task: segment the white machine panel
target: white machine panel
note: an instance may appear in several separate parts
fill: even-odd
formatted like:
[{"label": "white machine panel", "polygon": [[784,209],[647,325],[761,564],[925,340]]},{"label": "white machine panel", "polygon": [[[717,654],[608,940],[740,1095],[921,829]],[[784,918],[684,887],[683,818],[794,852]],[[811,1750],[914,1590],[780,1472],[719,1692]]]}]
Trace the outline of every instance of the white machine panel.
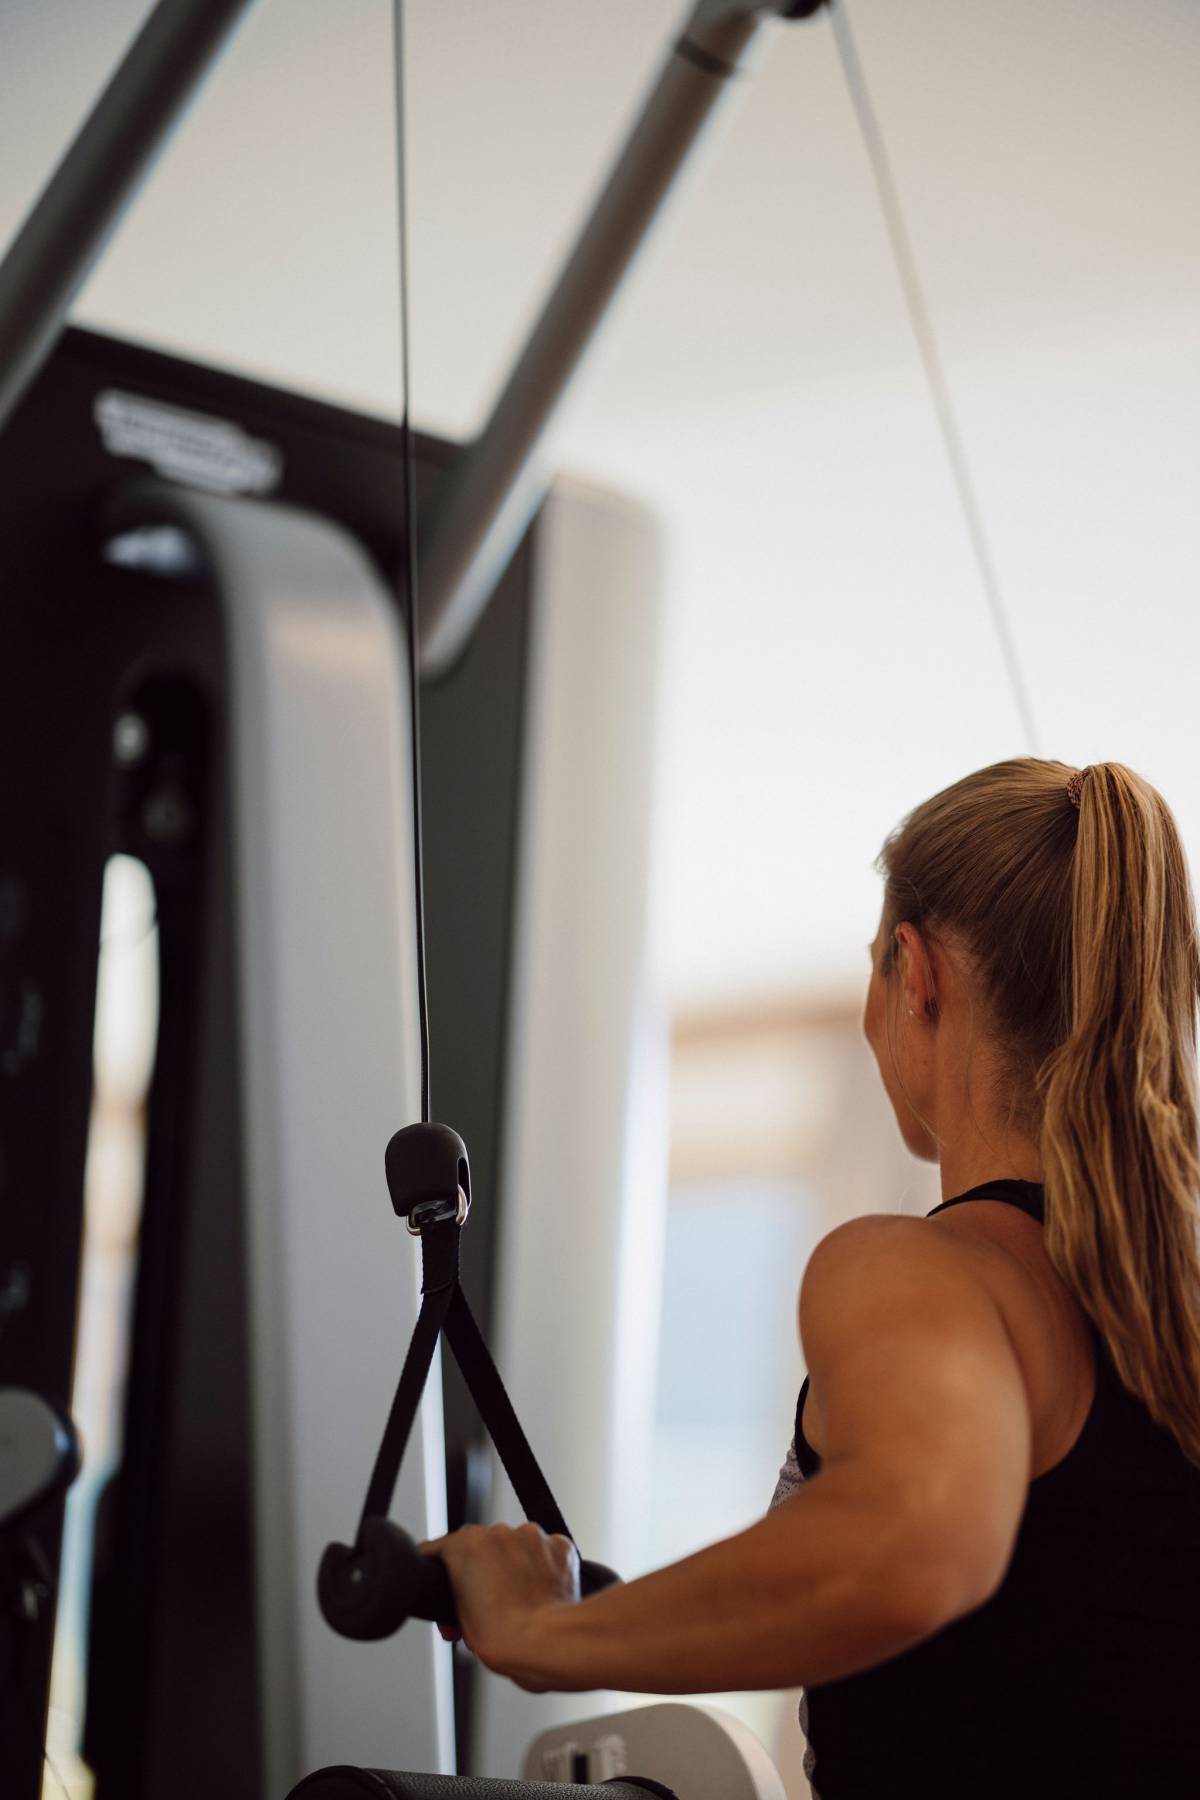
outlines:
[{"label": "white machine panel", "polygon": [[654,1781],[678,1794],[680,1800],[787,1800],[781,1777],[762,1745],[742,1722],[717,1707],[671,1702],[581,1720],[542,1732],[528,1748],[521,1773],[524,1779],[555,1784],[586,1782],[599,1784],[629,1776]]},{"label": "white machine panel", "polygon": [[[160,489],[154,499],[200,542],[223,601],[230,647],[232,756],[247,1159],[258,1567],[268,1796],[281,1796],[312,1768],[341,1762],[453,1772],[449,1650],[429,1628],[413,1628],[382,1644],[344,1642],[325,1625],[316,1606],[316,1571],[326,1542],[350,1539],[419,1303],[419,1259],[387,1196],[382,1158],[391,1133],[420,1117],[407,662],[396,606],[356,542],[334,524],[276,505]],[[446,1526],[440,1383],[431,1379],[398,1487],[395,1516],[414,1534],[434,1535]]]},{"label": "white machine panel", "polygon": [[[623,497],[565,480],[547,498],[534,540],[533,621],[506,1105],[503,1222],[494,1314],[496,1359],[583,1555],[622,1571],[650,1462],[666,1186],[666,1037],[647,982],[648,910],[661,613],[660,534],[653,517]],[[577,1695],[532,1695],[483,1675],[475,1757],[478,1770],[497,1777],[516,1776],[524,1746],[536,1730],[578,1711]],[[518,1517],[501,1477],[501,1518]]]}]

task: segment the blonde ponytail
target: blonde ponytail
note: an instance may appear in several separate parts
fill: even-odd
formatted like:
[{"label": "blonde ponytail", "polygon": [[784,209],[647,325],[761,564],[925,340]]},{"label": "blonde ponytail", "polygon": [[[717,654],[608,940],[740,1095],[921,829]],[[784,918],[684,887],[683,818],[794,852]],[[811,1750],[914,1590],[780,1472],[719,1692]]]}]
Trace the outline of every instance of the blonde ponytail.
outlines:
[{"label": "blonde ponytail", "polygon": [[881,860],[887,883],[885,918],[953,929],[972,957],[996,1043],[1004,1048],[1012,1110],[1041,1145],[1046,1185],[1046,1247],[1052,1261],[1094,1323],[1124,1384],[1200,1465],[1200,1148],[1197,1141],[1196,1012],[1200,988],[1200,956],[1187,866],[1172,814],[1156,790],[1125,766],[1109,762],[1075,773],[1061,763],[1026,758],[998,764],[967,777],[917,808],[886,843]]},{"label": "blonde ponytail", "polygon": [[1196,1003],[1200,981],[1190,883],[1174,820],[1158,792],[1119,763],[1087,769],[1079,793],[1079,825],[1072,880],[1068,1036],[1045,1064],[1041,1143],[1046,1176],[1046,1246],[1051,1259],[1095,1323],[1122,1380],[1195,1462],[1200,1463],[1200,1249],[1197,1232],[1200,1161],[1197,1154]]}]

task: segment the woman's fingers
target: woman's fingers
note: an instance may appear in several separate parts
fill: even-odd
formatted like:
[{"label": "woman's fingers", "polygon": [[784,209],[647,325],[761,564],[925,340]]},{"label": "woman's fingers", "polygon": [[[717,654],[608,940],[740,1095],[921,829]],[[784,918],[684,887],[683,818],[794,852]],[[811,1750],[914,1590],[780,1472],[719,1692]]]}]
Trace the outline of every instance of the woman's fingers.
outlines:
[{"label": "woman's fingers", "polygon": [[452,1581],[458,1616],[458,1628],[438,1626],[445,1641],[464,1641],[487,1665],[503,1672],[507,1651],[543,1607],[579,1600],[580,1592],[579,1557],[572,1540],[563,1534],[548,1534],[535,1524],[527,1523],[515,1528],[503,1524],[487,1527],[474,1525],[417,1546],[424,1554],[441,1558]]}]

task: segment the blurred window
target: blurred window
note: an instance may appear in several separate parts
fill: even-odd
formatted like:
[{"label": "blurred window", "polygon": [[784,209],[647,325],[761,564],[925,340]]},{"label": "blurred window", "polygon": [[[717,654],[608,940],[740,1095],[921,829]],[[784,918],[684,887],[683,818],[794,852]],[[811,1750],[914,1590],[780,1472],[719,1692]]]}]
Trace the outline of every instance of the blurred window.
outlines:
[{"label": "blurred window", "polygon": [[71,1412],[82,1442],[84,1464],[67,1500],[42,1800],[90,1800],[93,1779],[80,1758],[86,1682],[86,1648],[96,1500],[118,1462],[143,1194],[146,1104],[153,1067],[158,1023],[158,940],[154,886],[144,864],[120,854],[107,864],[103,891],[94,1042],[94,1082],[85,1179],[85,1223]]}]

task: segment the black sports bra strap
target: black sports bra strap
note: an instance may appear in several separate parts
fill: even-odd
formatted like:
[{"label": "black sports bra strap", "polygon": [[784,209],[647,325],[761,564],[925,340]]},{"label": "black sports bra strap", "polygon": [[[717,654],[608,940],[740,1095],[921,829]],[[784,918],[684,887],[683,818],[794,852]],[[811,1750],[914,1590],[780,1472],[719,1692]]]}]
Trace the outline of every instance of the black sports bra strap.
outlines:
[{"label": "black sports bra strap", "polygon": [[1003,1179],[981,1184],[942,1203],[925,1216],[931,1218],[953,1206],[976,1200],[992,1200],[1014,1206],[1040,1223],[1044,1223],[1044,1187],[1040,1184],[1014,1179]]}]

